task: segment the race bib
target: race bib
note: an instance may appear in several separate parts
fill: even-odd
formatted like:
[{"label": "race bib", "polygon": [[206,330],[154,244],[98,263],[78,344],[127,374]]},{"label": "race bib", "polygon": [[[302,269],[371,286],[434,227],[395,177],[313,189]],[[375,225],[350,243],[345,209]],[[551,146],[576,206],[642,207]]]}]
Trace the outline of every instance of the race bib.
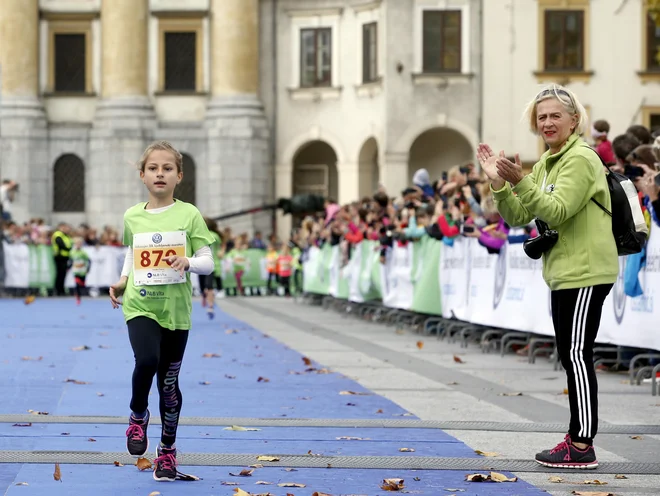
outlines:
[{"label": "race bib", "polygon": [[150,233],[142,233],[133,235],[133,246],[134,264],[133,269],[135,286],[155,285],[178,284],[186,282],[186,274],[181,274],[178,270],[172,269],[164,258],[175,255],[182,257],[186,257],[186,231],[176,231],[174,232]]},{"label": "race bib", "polygon": [[73,263],[73,269],[77,271],[85,269],[87,265],[85,261],[77,261]]}]

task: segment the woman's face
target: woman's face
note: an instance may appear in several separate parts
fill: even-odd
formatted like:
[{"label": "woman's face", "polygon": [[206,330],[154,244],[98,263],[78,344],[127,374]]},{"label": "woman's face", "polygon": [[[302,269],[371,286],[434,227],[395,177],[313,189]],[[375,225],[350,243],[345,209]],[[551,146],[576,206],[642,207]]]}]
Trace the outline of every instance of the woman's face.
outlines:
[{"label": "woman's face", "polygon": [[537,118],[536,120],[538,132],[545,142],[553,152],[559,151],[574,131],[576,125],[577,117],[569,114],[563,104],[555,98],[549,98],[537,104],[536,112]]}]

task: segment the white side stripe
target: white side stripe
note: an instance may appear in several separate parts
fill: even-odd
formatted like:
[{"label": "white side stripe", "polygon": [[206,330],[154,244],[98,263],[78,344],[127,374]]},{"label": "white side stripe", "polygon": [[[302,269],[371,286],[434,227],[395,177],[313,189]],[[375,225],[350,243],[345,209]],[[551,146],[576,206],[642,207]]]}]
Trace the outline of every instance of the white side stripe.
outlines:
[{"label": "white side stripe", "polygon": [[[584,433],[580,436],[589,438],[591,437],[592,429],[591,394],[591,388],[589,382],[587,371],[587,365],[584,360],[584,347],[586,332],[587,320],[589,315],[590,303],[593,291],[593,287],[588,287],[586,302],[584,306],[581,329],[581,336],[579,341],[578,362],[582,369],[584,382],[584,400],[586,405],[585,412],[585,417],[586,421],[584,425]],[[590,366],[593,367],[593,362]]]},{"label": "white side stripe", "polygon": [[581,427],[579,434],[581,437],[585,425],[584,414],[583,394],[581,386],[582,382],[581,377],[581,370],[577,364],[577,357],[576,353],[580,323],[582,319],[582,306],[584,299],[585,288],[580,288],[579,290],[575,307],[571,332],[571,346],[569,354],[569,357],[573,367],[579,422]]}]

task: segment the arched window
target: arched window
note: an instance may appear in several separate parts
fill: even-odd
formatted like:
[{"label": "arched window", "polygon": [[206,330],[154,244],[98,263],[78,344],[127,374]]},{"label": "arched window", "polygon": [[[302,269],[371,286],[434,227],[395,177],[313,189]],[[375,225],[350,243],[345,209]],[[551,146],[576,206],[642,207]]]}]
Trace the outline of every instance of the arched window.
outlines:
[{"label": "arched window", "polygon": [[64,154],[58,158],[54,165],[53,172],[53,212],[85,212],[85,167],[83,161],[76,154]]},{"label": "arched window", "polygon": [[175,188],[174,197],[182,201],[193,204],[196,204],[196,166],[194,160],[190,155],[183,153],[183,178],[180,184]]}]

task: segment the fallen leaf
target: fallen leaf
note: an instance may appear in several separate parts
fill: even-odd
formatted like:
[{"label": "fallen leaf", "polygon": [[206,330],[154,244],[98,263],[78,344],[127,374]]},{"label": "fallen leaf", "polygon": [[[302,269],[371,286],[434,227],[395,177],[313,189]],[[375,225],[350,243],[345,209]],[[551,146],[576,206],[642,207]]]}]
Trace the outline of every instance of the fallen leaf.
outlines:
[{"label": "fallen leaf", "polygon": [[587,480],[583,481],[583,484],[588,485],[607,485],[608,483],[603,481],[595,480]]},{"label": "fallen leaf", "polygon": [[88,345],[84,345],[80,346],[71,348],[72,351],[80,351],[91,350],[91,347],[87,346]]},{"label": "fallen leaf", "polygon": [[232,482],[224,481],[220,483],[222,484],[220,485],[231,486],[237,486],[241,484],[237,482]]},{"label": "fallen leaf", "polygon": [[98,392],[96,393],[98,397],[102,397],[105,396],[104,393]]},{"label": "fallen leaf", "polygon": [[20,358],[23,361],[41,361],[43,360],[43,356],[38,356],[40,357],[35,358],[28,356],[24,356]]},{"label": "fallen leaf", "polygon": [[394,414],[391,416],[401,416],[405,417],[414,416],[414,414],[407,412],[406,413],[398,414]]},{"label": "fallen leaf", "polygon": [[69,378],[64,381],[66,383],[71,383],[79,385],[82,385],[89,384],[89,382],[72,379]]},{"label": "fallen leaf", "polygon": [[509,478],[503,474],[496,472],[490,472],[490,476],[491,480],[492,480],[499,483],[508,482],[515,482],[519,479],[517,477]]},{"label": "fallen leaf", "polygon": [[236,376],[231,375],[227,374],[225,374],[225,378],[230,379],[236,379]]},{"label": "fallen leaf", "polygon": [[55,468],[53,476],[55,481],[61,481],[61,471],[59,463],[55,463]]},{"label": "fallen leaf", "polygon": [[401,329],[397,329],[395,332],[396,334],[401,335],[405,334],[405,330]]},{"label": "fallen leaf", "polygon": [[275,483],[263,481],[258,481],[254,484],[257,485],[272,485]]},{"label": "fallen leaf", "polygon": [[450,382],[452,383],[447,383],[447,385],[452,386],[459,385],[459,383],[457,382]]},{"label": "fallen leaf", "polygon": [[313,398],[309,397],[299,397],[298,400],[310,400]]},{"label": "fallen leaf", "polygon": [[291,468],[285,468],[284,471],[288,472],[292,472],[297,471],[297,469]]},{"label": "fallen leaf", "polygon": [[388,491],[398,491],[404,488],[404,480],[396,478],[391,478],[389,479],[384,479],[381,485],[381,489]]},{"label": "fallen leaf", "polygon": [[30,423],[18,423],[11,425],[14,427],[31,427],[32,425],[31,421]]},{"label": "fallen leaf", "polygon": [[254,464],[249,466],[251,468],[262,468],[265,466],[262,464]]},{"label": "fallen leaf", "polygon": [[112,346],[102,344],[97,346],[99,347],[97,348],[102,349],[110,349],[111,347]]},{"label": "fallen leaf", "polygon": [[421,350],[423,348],[424,344],[424,342],[422,341],[417,341],[416,344],[417,348]]},{"label": "fallen leaf", "polygon": [[32,409],[28,410],[27,409],[28,413],[35,415],[50,415],[48,414],[50,413],[46,412],[31,410]]},{"label": "fallen leaf", "polygon": [[239,488],[235,488],[234,491],[234,493],[238,496],[252,496],[251,494]]},{"label": "fallen leaf", "polygon": [[154,491],[152,492],[147,496],[161,496],[161,493],[157,491]]},{"label": "fallen leaf", "polygon": [[309,450],[307,454],[311,456],[322,456],[321,454],[317,454],[312,452],[312,450]]},{"label": "fallen leaf", "polygon": [[376,414],[380,414],[384,413],[382,409],[380,409],[376,411]]},{"label": "fallen leaf", "polygon": [[229,473],[229,475],[233,476],[248,477],[252,476],[254,469],[242,469],[240,473],[236,474],[237,473]]},{"label": "fallen leaf", "polygon": [[304,357],[303,355],[302,359],[304,363],[305,366],[311,366],[312,364],[312,360],[307,357]]},{"label": "fallen leaf", "polygon": [[564,395],[568,395],[569,393],[567,388],[564,388],[562,394]]},{"label": "fallen leaf", "polygon": [[142,457],[141,457],[137,459],[136,464],[137,468],[141,471],[147,470],[153,468],[153,466],[150,460],[146,458]]},{"label": "fallen leaf", "polygon": [[478,456],[479,455],[486,457],[495,457],[499,456],[499,453],[493,452],[484,452],[480,450],[475,450],[475,452]]},{"label": "fallen leaf", "polygon": [[500,393],[499,396],[506,396],[510,397],[515,396],[523,396],[523,393],[521,392],[511,392],[509,393]]},{"label": "fallen leaf", "polygon": [[61,435],[63,436],[67,436],[71,434],[68,432],[62,432]]},{"label": "fallen leaf", "polygon": [[262,429],[254,428],[246,428],[241,426],[233,425],[231,427],[227,427],[222,430],[239,431],[259,431]]},{"label": "fallen leaf", "polygon": [[483,482],[490,481],[490,477],[491,476],[477,473],[475,474],[470,474],[466,475],[466,480],[470,482]]},{"label": "fallen leaf", "polygon": [[24,304],[27,305],[31,304],[36,300],[36,296],[32,295],[28,295],[24,300]]},{"label": "fallen leaf", "polygon": [[558,476],[550,476],[548,480],[553,483],[561,483],[565,481],[560,477]]},{"label": "fallen leaf", "polygon": [[114,461],[114,465],[118,467],[122,467],[125,465],[117,461]]},{"label": "fallen leaf", "polygon": [[462,358],[456,355],[453,355],[453,358],[454,362],[461,364],[465,363],[462,359]]},{"label": "fallen leaf", "polygon": [[235,329],[229,329],[224,332],[227,334],[235,334],[239,332]]},{"label": "fallen leaf", "polygon": [[620,474],[616,474],[615,477],[615,479],[628,479],[628,477],[624,475]]},{"label": "fallen leaf", "polygon": [[259,376],[261,377],[258,377],[257,382],[264,382],[266,383],[271,381],[267,378],[263,377]]},{"label": "fallen leaf", "polygon": [[358,406],[354,403],[348,402],[350,403],[346,403],[346,406]]},{"label": "fallen leaf", "polygon": [[615,496],[614,493],[607,492],[603,492],[581,491],[574,490],[571,494],[578,496]]},{"label": "fallen leaf", "polygon": [[347,436],[344,436],[340,437],[336,437],[336,440],[355,440],[359,441],[366,440],[370,440],[370,438],[351,437]]},{"label": "fallen leaf", "polygon": [[446,488],[443,490],[450,492],[463,492],[467,491],[465,489],[453,488]]},{"label": "fallen leaf", "polygon": [[641,440],[643,439],[642,436],[636,435],[634,436],[630,436],[631,439],[636,440]]},{"label": "fallen leaf", "polygon": [[344,391],[343,391],[340,391],[339,394],[342,395],[357,395],[362,396],[373,395],[373,393],[365,392]]},{"label": "fallen leaf", "polygon": [[401,448],[400,447],[399,452],[415,452],[415,449],[411,448]]},{"label": "fallen leaf", "polygon": [[89,437],[91,438],[88,438],[88,442],[96,442],[97,440],[93,438]]},{"label": "fallen leaf", "polygon": [[207,381],[200,381],[199,384],[202,385],[210,385],[211,383]]},{"label": "fallen leaf", "polygon": [[205,353],[201,356],[204,358],[218,358],[222,356],[216,353]]},{"label": "fallen leaf", "polygon": [[13,485],[17,486],[26,486],[30,485],[26,482],[18,482]]},{"label": "fallen leaf", "polygon": [[261,455],[257,457],[257,460],[260,461],[275,462],[280,460],[279,458],[274,456]]},{"label": "fallen leaf", "polygon": [[284,483],[280,483],[279,482],[278,487],[286,487],[303,488],[307,486],[305,484],[297,483],[286,482]]},{"label": "fallen leaf", "polygon": [[317,492],[315,492],[311,495],[314,496],[333,496],[327,493]]}]

